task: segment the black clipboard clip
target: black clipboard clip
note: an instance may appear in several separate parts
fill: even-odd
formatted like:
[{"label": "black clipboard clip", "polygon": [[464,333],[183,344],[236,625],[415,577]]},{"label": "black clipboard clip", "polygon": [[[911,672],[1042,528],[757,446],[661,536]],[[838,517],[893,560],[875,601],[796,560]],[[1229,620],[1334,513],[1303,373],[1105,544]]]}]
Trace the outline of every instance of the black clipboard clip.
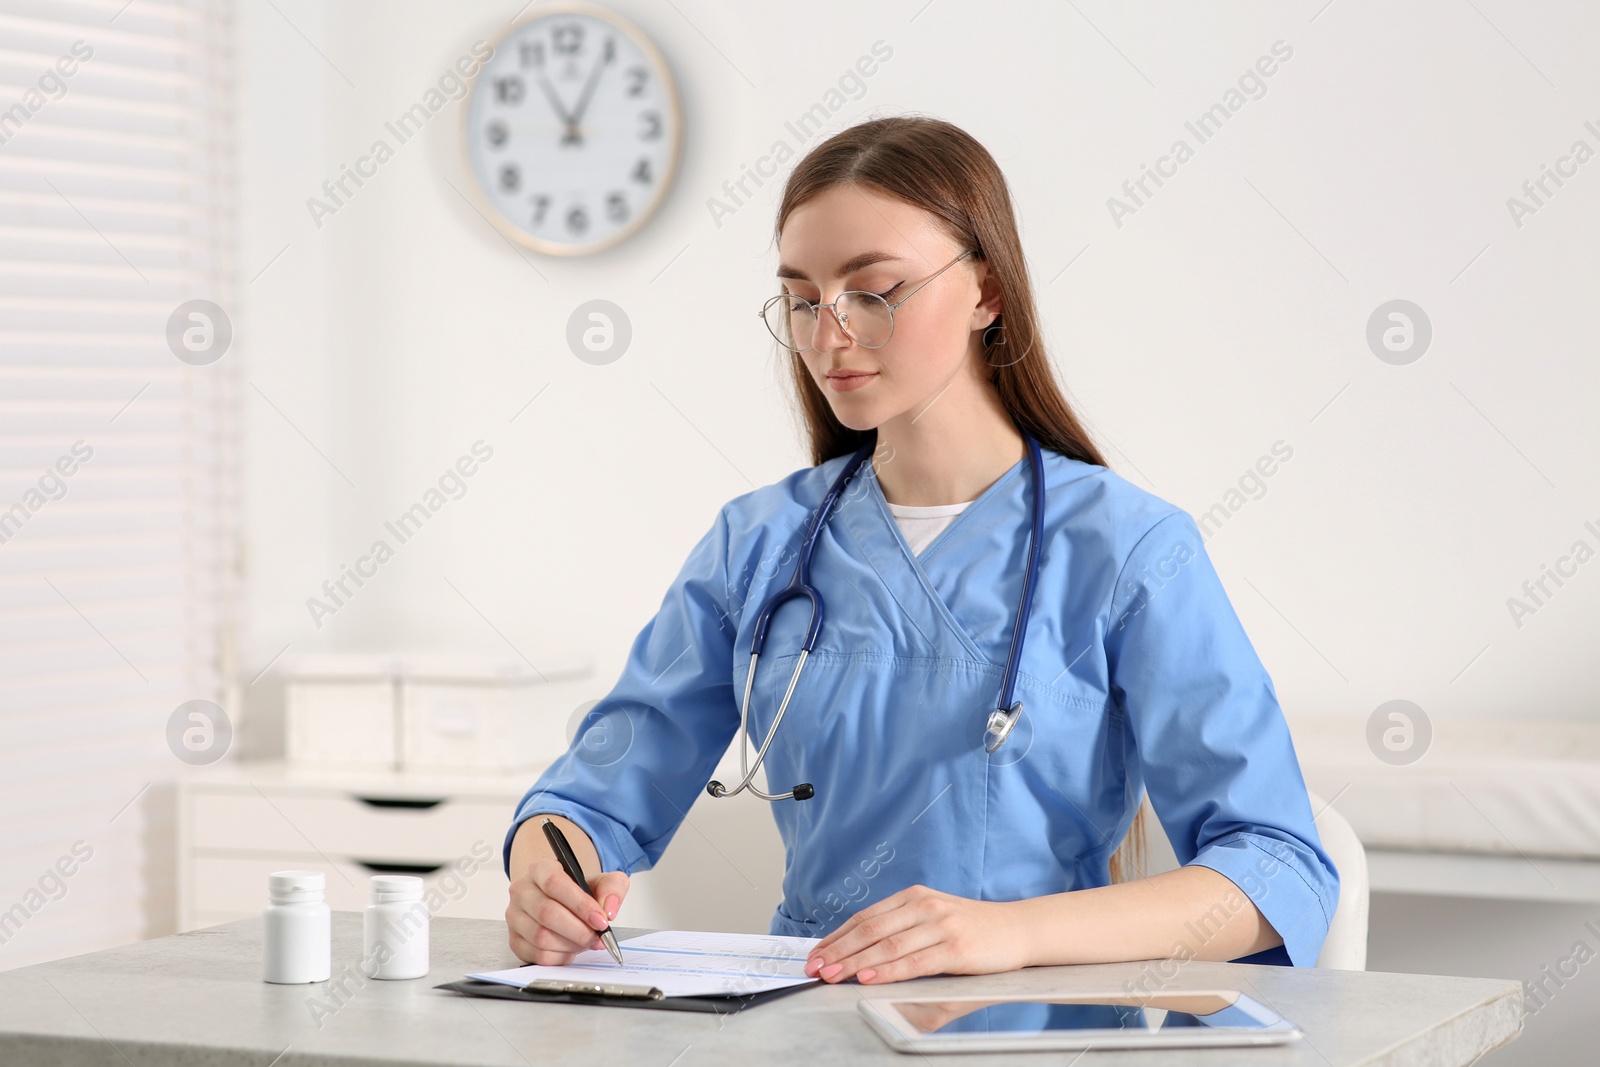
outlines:
[{"label": "black clipboard clip", "polygon": [[520,987],[524,992],[539,993],[560,993],[615,997],[635,997],[659,1001],[665,997],[663,991],[656,987],[604,982],[596,982],[556,979],[535,979]]}]

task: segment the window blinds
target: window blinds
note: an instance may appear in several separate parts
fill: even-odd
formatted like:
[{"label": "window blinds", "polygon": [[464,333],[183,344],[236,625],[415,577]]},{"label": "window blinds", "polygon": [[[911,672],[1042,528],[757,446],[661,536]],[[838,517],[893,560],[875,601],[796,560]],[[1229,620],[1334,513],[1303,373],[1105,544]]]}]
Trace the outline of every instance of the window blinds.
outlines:
[{"label": "window blinds", "polygon": [[209,699],[229,710],[236,608],[239,381],[236,354],[180,359],[168,339],[175,309],[197,298],[231,308],[230,5],[223,0],[0,0],[0,812],[0,970],[172,930],[174,834],[170,784],[183,766],[167,745],[167,719],[186,700]]}]

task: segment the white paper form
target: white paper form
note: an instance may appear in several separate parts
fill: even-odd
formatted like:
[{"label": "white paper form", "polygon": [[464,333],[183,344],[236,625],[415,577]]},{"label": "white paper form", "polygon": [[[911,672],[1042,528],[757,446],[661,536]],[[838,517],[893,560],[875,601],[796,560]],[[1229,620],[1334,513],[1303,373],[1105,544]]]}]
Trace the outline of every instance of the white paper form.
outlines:
[{"label": "white paper form", "polygon": [[657,931],[618,942],[626,967],[619,966],[605,949],[578,952],[571,964],[559,966],[536,965],[472,974],[467,977],[521,987],[534,979],[556,979],[654,986],[668,996],[741,995],[818,981],[802,973],[809,951],[821,938],[692,931]]}]

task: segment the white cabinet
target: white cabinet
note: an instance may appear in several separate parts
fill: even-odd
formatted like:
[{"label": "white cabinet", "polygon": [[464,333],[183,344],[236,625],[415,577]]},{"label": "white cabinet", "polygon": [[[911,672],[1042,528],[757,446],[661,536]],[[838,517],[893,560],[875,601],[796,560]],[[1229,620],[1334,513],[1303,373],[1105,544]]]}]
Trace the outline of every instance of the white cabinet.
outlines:
[{"label": "white cabinet", "polygon": [[[275,870],[310,869],[325,872],[329,905],[336,910],[358,910],[366,906],[368,877],[376,873],[415,873],[425,878],[434,914],[503,919],[508,897],[500,850],[519,803],[544,766],[516,775],[442,775],[378,770],[340,771],[308,768],[280,761],[205,767],[180,780],[178,791],[178,929],[184,931],[260,914],[266,903],[266,876]],[[720,800],[701,793],[656,868],[634,873],[619,922],[631,926],[766,933],[780,892],[786,854],[767,803],[746,794]],[[740,777],[734,752],[716,771],[725,782]]]},{"label": "white cabinet", "polygon": [[384,872],[423,876],[435,914],[501,919],[508,899],[500,851],[518,802],[539,772],[513,776],[445,776],[376,771],[343,772],[310,770],[276,762],[209,768],[180,781],[178,792],[178,929],[187,930],[259,914],[266,903],[266,875],[274,870],[315,869],[325,872],[329,905],[336,910],[359,910],[367,904],[368,876]]}]

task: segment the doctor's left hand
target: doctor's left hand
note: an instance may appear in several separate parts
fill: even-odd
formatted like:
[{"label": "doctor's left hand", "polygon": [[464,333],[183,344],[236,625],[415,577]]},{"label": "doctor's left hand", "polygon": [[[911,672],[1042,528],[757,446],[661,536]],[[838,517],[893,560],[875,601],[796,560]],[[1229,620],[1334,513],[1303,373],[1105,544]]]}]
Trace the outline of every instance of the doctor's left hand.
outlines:
[{"label": "doctor's left hand", "polygon": [[804,969],[806,975],[837,983],[856,976],[859,982],[875,984],[939,974],[985,974],[1018,969],[1028,964],[1027,932],[1014,902],[978,901],[914,884],[856,913],[812,948]]}]

